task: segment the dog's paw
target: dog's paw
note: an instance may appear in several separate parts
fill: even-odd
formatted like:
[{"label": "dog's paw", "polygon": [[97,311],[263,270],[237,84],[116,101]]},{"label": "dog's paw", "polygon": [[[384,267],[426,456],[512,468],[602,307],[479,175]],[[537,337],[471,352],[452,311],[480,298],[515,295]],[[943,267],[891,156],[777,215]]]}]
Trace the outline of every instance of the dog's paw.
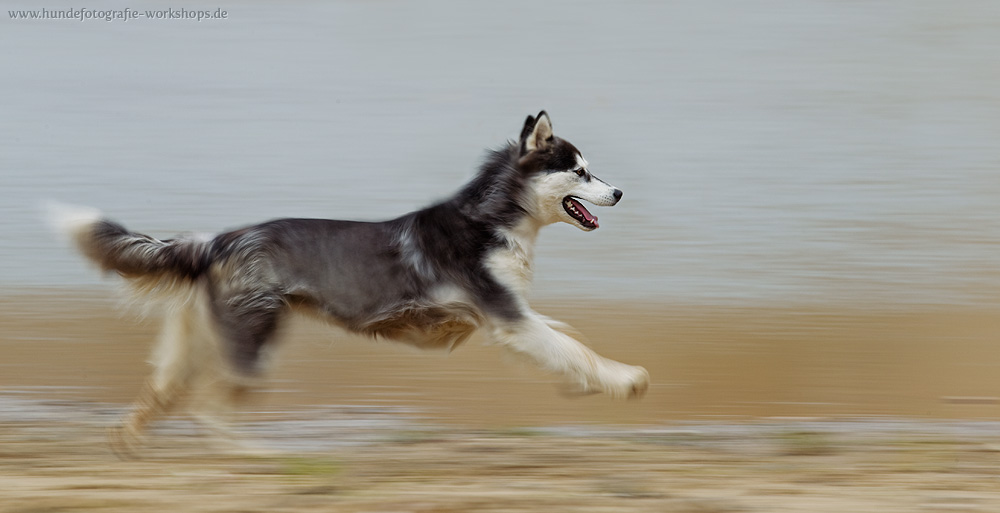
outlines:
[{"label": "dog's paw", "polygon": [[109,446],[112,451],[120,460],[133,460],[139,458],[139,450],[143,444],[143,438],[123,424],[107,428],[107,435]]},{"label": "dog's paw", "polygon": [[643,397],[647,392],[650,382],[650,377],[648,371],[644,368],[640,366],[633,367],[636,370],[627,399],[638,399]]},{"label": "dog's paw", "polygon": [[611,379],[607,380],[605,388],[605,392],[617,399],[630,399],[643,397],[648,389],[650,379],[648,371],[644,368],[639,366],[633,366],[614,362],[617,364],[613,370]]}]

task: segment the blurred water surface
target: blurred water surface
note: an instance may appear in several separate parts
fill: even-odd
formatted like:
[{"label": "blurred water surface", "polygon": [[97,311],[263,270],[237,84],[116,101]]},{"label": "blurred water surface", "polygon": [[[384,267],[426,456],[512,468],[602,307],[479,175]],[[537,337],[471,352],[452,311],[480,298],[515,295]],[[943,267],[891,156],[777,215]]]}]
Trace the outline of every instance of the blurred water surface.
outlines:
[{"label": "blurred water surface", "polygon": [[[219,3],[231,13],[226,21],[0,21],[0,285],[10,288],[96,285],[101,279],[45,230],[37,204],[49,198],[95,206],[138,230],[164,236],[183,231],[211,232],[280,216],[386,219],[446,196],[470,176],[486,149],[516,135],[525,115],[547,108],[558,132],[582,149],[596,174],[626,191],[615,209],[595,209],[603,228],[587,235],[567,226],[549,227],[540,239],[536,287],[538,296],[652,298],[687,302],[1000,303],[1000,143],[1000,4],[989,1],[804,1],[597,3],[512,1],[489,5],[452,0],[420,5],[406,2]],[[54,1],[47,8],[81,7]]]}]

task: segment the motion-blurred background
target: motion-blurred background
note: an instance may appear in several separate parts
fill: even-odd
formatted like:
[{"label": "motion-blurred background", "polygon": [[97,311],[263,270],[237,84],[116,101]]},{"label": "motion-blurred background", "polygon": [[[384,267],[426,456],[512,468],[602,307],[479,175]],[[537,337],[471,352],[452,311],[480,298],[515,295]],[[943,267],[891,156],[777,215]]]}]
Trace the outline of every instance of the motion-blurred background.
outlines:
[{"label": "motion-blurred background", "polygon": [[[508,2],[248,2],[225,5],[227,20],[3,20],[0,39],[0,284],[3,288],[0,391],[30,390],[123,402],[137,390],[154,325],[112,313],[111,286],[47,230],[38,205],[48,199],[94,206],[135,229],[163,237],[184,231],[211,232],[280,216],[386,219],[447,196],[474,172],[485,150],[516,136],[525,116],[546,108],[558,133],[580,147],[596,174],[625,190],[624,200],[614,209],[597,208],[602,229],[586,234],[562,224],[543,230],[538,249],[535,296],[539,309],[572,322],[602,353],[650,368],[655,385],[644,403],[614,404],[602,397],[570,402],[556,394],[547,377],[499,362],[494,348],[464,347],[449,358],[351,342],[313,326],[302,328],[279,368],[280,389],[265,404],[368,402],[412,406],[445,418],[512,424],[593,421],[654,423],[670,419],[773,415],[900,415],[1000,418],[1000,316],[1000,64],[1000,4],[991,1],[915,2],[756,1],[596,3]],[[50,1],[48,9],[83,7]],[[205,8],[200,4],[179,2],[168,7]]]}]

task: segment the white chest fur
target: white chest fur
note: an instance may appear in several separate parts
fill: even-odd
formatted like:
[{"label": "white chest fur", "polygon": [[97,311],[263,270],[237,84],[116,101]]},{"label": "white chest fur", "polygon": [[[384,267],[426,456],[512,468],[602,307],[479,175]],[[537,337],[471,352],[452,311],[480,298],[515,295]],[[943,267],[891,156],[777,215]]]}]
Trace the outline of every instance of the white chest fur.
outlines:
[{"label": "white chest fur", "polygon": [[526,298],[531,286],[533,274],[533,255],[535,242],[540,227],[527,219],[513,228],[499,232],[507,244],[490,252],[487,257],[486,264],[493,277],[503,285],[515,292],[522,298]]}]

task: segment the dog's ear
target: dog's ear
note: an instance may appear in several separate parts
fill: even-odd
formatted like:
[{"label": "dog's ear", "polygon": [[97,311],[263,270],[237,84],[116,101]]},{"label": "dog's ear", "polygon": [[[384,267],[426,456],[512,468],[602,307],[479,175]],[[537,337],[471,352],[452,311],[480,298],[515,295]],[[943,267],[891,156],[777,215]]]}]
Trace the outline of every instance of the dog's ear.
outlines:
[{"label": "dog's ear", "polygon": [[529,115],[526,120],[520,136],[521,148],[521,153],[524,154],[537,150],[544,149],[550,145],[554,139],[551,122],[547,113],[543,110],[535,117]]}]

